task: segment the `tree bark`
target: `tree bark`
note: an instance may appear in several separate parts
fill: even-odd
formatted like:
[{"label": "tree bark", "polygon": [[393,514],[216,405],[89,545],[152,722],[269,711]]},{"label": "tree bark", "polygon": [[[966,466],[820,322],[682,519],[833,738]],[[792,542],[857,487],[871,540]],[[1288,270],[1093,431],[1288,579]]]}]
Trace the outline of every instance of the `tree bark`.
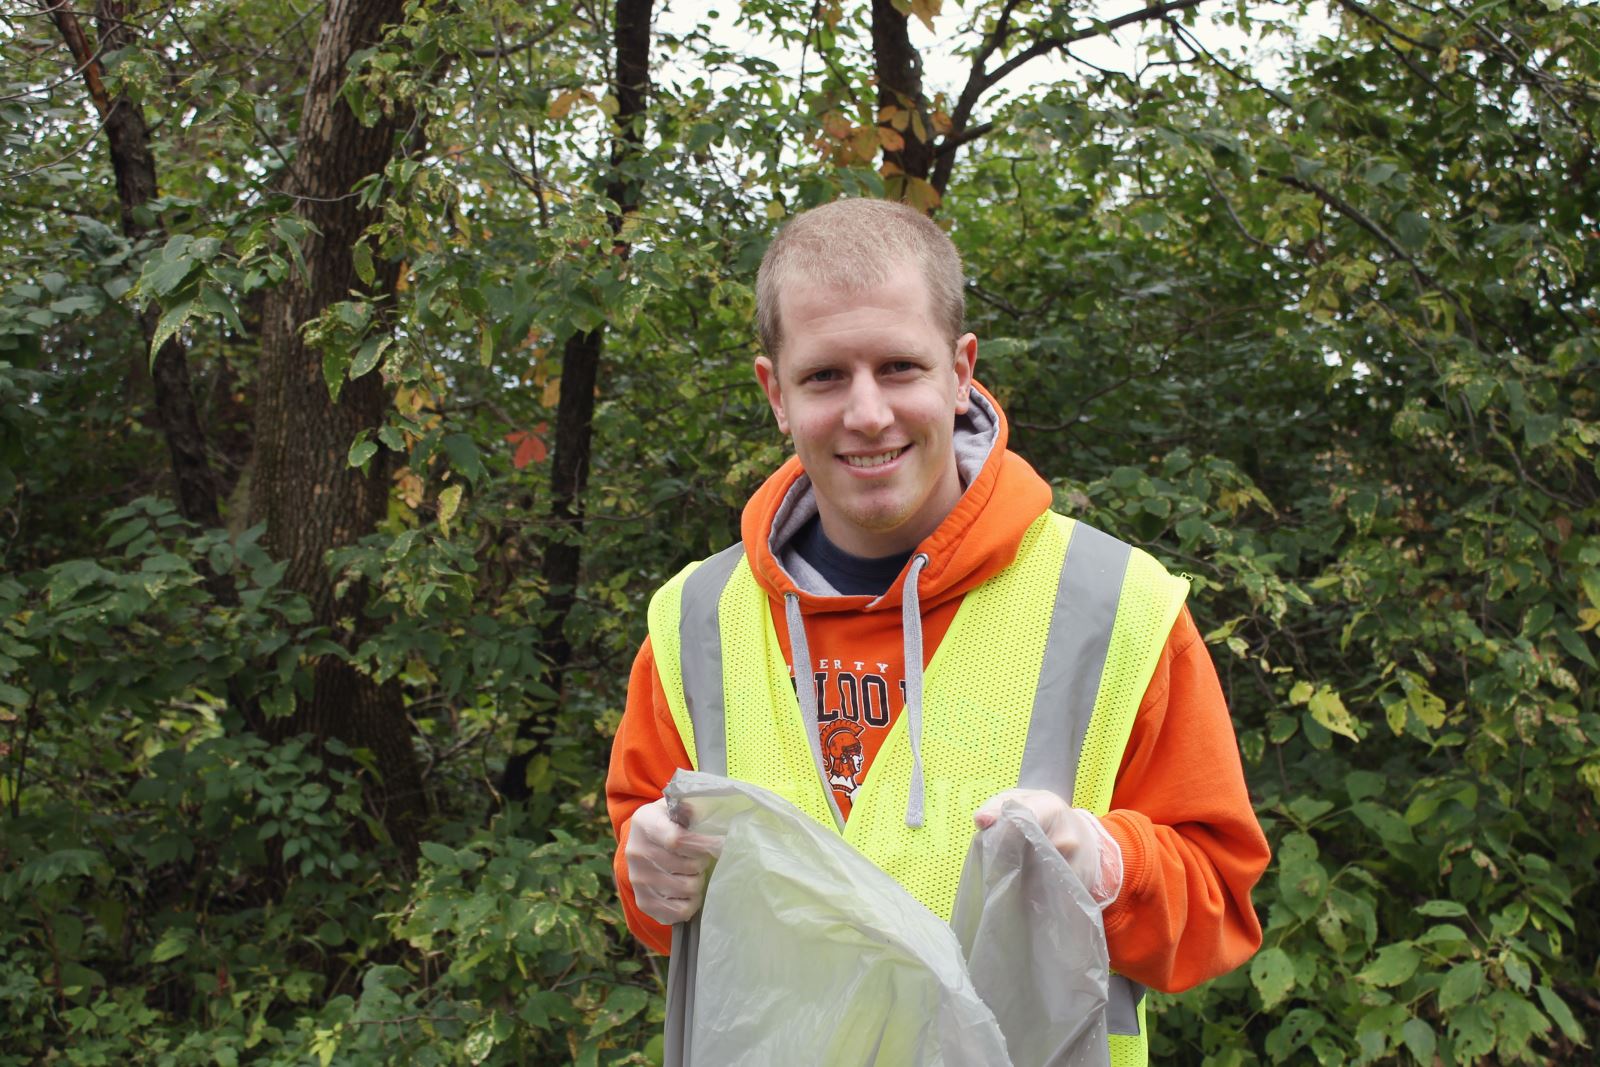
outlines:
[{"label": "tree bark", "polygon": [[911,111],[918,115],[918,122],[906,124],[904,131],[899,131],[905,146],[897,150],[884,150],[885,161],[910,178],[927,180],[934,158],[933,130],[930,111],[922,85],[922,63],[919,53],[909,39],[908,16],[895,9],[891,0],[873,0],[871,27],[880,114],[887,108]]},{"label": "tree bark", "polygon": [[[535,756],[546,749],[557,710],[565,700],[565,678],[575,653],[565,629],[576,602],[581,573],[584,502],[592,445],[592,424],[604,346],[604,325],[569,337],[563,348],[560,390],[552,456],[549,526],[542,548],[542,575],[545,584],[547,620],[540,635],[557,698],[552,705],[534,710],[517,724],[517,743],[501,775],[500,791],[505,800],[518,801],[528,798],[527,769]],[[613,37],[615,70],[612,91],[618,103],[606,195],[619,209],[607,215],[613,236],[612,255],[627,258],[630,246],[620,238],[624,217],[640,205],[640,185],[625,174],[625,165],[640,153],[648,101],[650,28],[653,0],[618,0]]]},{"label": "tree bark", "polygon": [[[332,304],[366,288],[356,273],[350,249],[377,213],[362,207],[351,191],[359,180],[384,170],[414,119],[410,110],[397,107],[368,128],[339,96],[353,52],[378,44],[386,28],[403,17],[404,0],[328,0],[302,105],[296,152],[283,186],[314,230],[300,245],[307,274],[294,273],[267,296],[263,309],[261,366],[256,409],[250,520],[266,522],[265,547],[287,565],[283,582],[309,599],[314,618],[352,650],[371,628],[364,616],[366,590],[354,587],[338,595],[325,555],[373,531],[386,513],[389,489],[384,462],[375,458],[368,473],[347,466],[348,448],[359,431],[380,427],[390,399],[378,373],[346,383],[336,403],[323,380],[321,354],[306,344],[300,329]],[[366,785],[388,831],[408,861],[413,856],[426,806],[411,731],[397,685],[380,685],[338,657],[324,656],[313,667],[313,693],[288,716],[268,725],[273,738],[308,733],[372,751],[379,779]],[[393,291],[399,264],[383,264],[368,296],[376,300]]]},{"label": "tree bark", "polygon": [[[124,93],[112,99],[105,85],[100,55],[136,44],[136,29],[122,0],[99,0],[96,10],[99,38],[99,48],[93,50],[76,15],[64,0],[46,0],[40,6],[50,14],[82,74],[91,99],[104,125],[117,186],[122,232],[131,240],[163,235],[162,227],[141,224],[136,210],[156,197],[158,186],[148,127],[141,107]],[[206,442],[190,377],[186,346],[178,337],[171,337],[159,348],[150,368],[156,415],[165,439],[174,476],[178,509],[183,517],[207,528],[220,525],[216,483],[207,457]],[[138,318],[146,342],[140,358],[150,350],[161,312],[153,303],[142,310]]]}]

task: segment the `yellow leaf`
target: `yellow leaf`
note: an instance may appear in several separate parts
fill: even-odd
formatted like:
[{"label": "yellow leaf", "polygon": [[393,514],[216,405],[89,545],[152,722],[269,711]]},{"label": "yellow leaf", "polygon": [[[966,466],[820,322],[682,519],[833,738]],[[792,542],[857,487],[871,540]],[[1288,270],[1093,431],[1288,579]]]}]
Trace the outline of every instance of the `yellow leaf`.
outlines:
[{"label": "yellow leaf", "polygon": [[614,95],[608,94],[598,101],[598,108],[608,117],[614,117],[618,112],[620,108],[620,104]]},{"label": "yellow leaf", "polygon": [[1397,737],[1404,733],[1407,718],[1406,711],[1408,705],[1403,700],[1394,700],[1385,705],[1385,713],[1387,722],[1393,734]]},{"label": "yellow leaf", "polygon": [[780,202],[775,200],[768,202],[764,209],[764,212],[767,218],[774,220],[783,218],[786,214],[785,206]]},{"label": "yellow leaf", "polygon": [[1354,741],[1360,740],[1355,730],[1354,720],[1344,705],[1340,696],[1329,687],[1323,686],[1309,698],[1309,709],[1314,719],[1331,732],[1345,736]]},{"label": "yellow leaf", "polygon": [[541,397],[543,404],[550,409],[559,405],[561,375],[552,375],[545,382]]},{"label": "yellow leaf", "polygon": [[942,5],[942,0],[912,0],[911,10],[914,15],[919,18],[930,32],[933,30],[933,20],[940,12]]},{"label": "yellow leaf", "polygon": [[910,114],[910,123],[912,136],[919,142],[928,142],[928,135],[926,126],[919,111],[913,110]]},{"label": "yellow leaf", "polygon": [[419,506],[423,498],[423,483],[421,477],[407,467],[403,467],[395,473],[394,477],[402,502],[409,508],[414,509]]},{"label": "yellow leaf", "polygon": [[1445,721],[1445,702],[1419,681],[1407,694],[1408,703],[1419,719],[1431,728],[1436,729],[1442,727]]},{"label": "yellow leaf", "polygon": [[863,162],[870,162],[876,157],[878,149],[877,127],[858,127],[852,135],[851,144],[855,155]]},{"label": "yellow leaf", "polygon": [[1296,706],[1305,704],[1310,700],[1315,689],[1310,682],[1301,680],[1292,687],[1289,696],[1290,702]]},{"label": "yellow leaf", "polygon": [[1588,787],[1599,802],[1600,800],[1600,761],[1591,761],[1581,766],[1577,773],[1578,780]]},{"label": "yellow leaf", "polygon": [[929,183],[923,179],[907,176],[904,198],[907,203],[926,214],[937,208],[941,200],[940,193]]},{"label": "yellow leaf", "polygon": [[408,386],[402,386],[397,389],[395,397],[395,407],[400,411],[406,414],[415,415],[431,402],[431,396],[427,388]]},{"label": "yellow leaf", "polygon": [[1577,632],[1582,633],[1595,629],[1600,623],[1600,608],[1581,608],[1578,613],[1580,622]]},{"label": "yellow leaf", "polygon": [[905,146],[905,138],[893,129],[885,126],[875,127],[878,141],[884,150],[893,152],[903,150]]},{"label": "yellow leaf", "polygon": [[580,91],[569,89],[560,93],[551,103],[549,109],[549,114],[552,119],[560,120],[565,117],[580,98]]},{"label": "yellow leaf", "polygon": [[445,536],[449,537],[449,526],[451,521],[458,512],[463,494],[463,487],[458,484],[447,487],[440,492],[438,500],[438,518],[441,530]]},{"label": "yellow leaf", "polygon": [[942,109],[935,109],[930,116],[933,128],[941,136],[947,135],[953,130],[953,122],[949,115]]}]

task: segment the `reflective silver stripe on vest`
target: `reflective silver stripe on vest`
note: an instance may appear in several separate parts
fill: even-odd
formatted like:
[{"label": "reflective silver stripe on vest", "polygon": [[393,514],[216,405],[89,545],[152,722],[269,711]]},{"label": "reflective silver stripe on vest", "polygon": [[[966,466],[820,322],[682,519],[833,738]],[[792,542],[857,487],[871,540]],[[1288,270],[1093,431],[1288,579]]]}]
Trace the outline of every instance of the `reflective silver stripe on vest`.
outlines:
[{"label": "reflective silver stripe on vest", "polygon": [[[1017,786],[1049,790],[1071,802],[1081,750],[1092,716],[1109,646],[1131,547],[1082,522],[1075,523],[1062,567]],[[1145,987],[1118,974],[1111,974],[1106,1011],[1109,1034],[1139,1035],[1137,1008]]]},{"label": "reflective silver stripe on vest", "polygon": [[1050,790],[1070,802],[1073,797],[1077,766],[1091,718],[1107,655],[1131,547],[1079,521],[1074,527],[1063,562],[1017,786]]},{"label": "reflective silver stripe on vest", "polygon": [[720,596],[745,552],[738,543],[704,561],[686,578],[681,593],[679,632],[680,644],[680,666],[686,709],[694,728],[697,768],[702,772],[725,776],[727,770],[725,713],[719,609]]}]

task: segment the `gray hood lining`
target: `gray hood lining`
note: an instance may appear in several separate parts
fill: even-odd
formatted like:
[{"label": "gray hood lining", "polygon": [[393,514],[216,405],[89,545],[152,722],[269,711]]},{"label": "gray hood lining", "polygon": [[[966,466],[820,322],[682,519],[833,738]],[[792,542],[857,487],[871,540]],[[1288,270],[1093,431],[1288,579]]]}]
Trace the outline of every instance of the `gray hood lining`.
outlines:
[{"label": "gray hood lining", "polygon": [[[775,515],[769,537],[769,551],[798,589],[808,594],[819,596],[837,596],[842,595],[794,549],[794,541],[799,532],[818,512],[815,493],[810,477],[802,473],[786,494]],[[999,435],[999,413],[977,388],[968,393],[970,402],[967,413],[955,416],[953,443],[961,485],[964,491],[975,480],[993,449]]]}]

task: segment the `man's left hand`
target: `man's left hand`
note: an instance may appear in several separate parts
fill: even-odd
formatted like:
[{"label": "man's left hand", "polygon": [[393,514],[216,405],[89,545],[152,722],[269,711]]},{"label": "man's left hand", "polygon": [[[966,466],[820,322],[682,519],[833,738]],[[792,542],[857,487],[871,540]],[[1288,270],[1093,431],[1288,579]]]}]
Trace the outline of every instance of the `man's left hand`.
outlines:
[{"label": "man's left hand", "polygon": [[1094,815],[1082,808],[1074,808],[1058,795],[1050,791],[1018,788],[1004,791],[990,798],[974,813],[974,823],[982,831],[998,820],[1005,802],[1014,801],[1031,810],[1048,840],[1068,862],[1098,904],[1103,908],[1115,900],[1121,888],[1123,868],[1120,846]]}]

